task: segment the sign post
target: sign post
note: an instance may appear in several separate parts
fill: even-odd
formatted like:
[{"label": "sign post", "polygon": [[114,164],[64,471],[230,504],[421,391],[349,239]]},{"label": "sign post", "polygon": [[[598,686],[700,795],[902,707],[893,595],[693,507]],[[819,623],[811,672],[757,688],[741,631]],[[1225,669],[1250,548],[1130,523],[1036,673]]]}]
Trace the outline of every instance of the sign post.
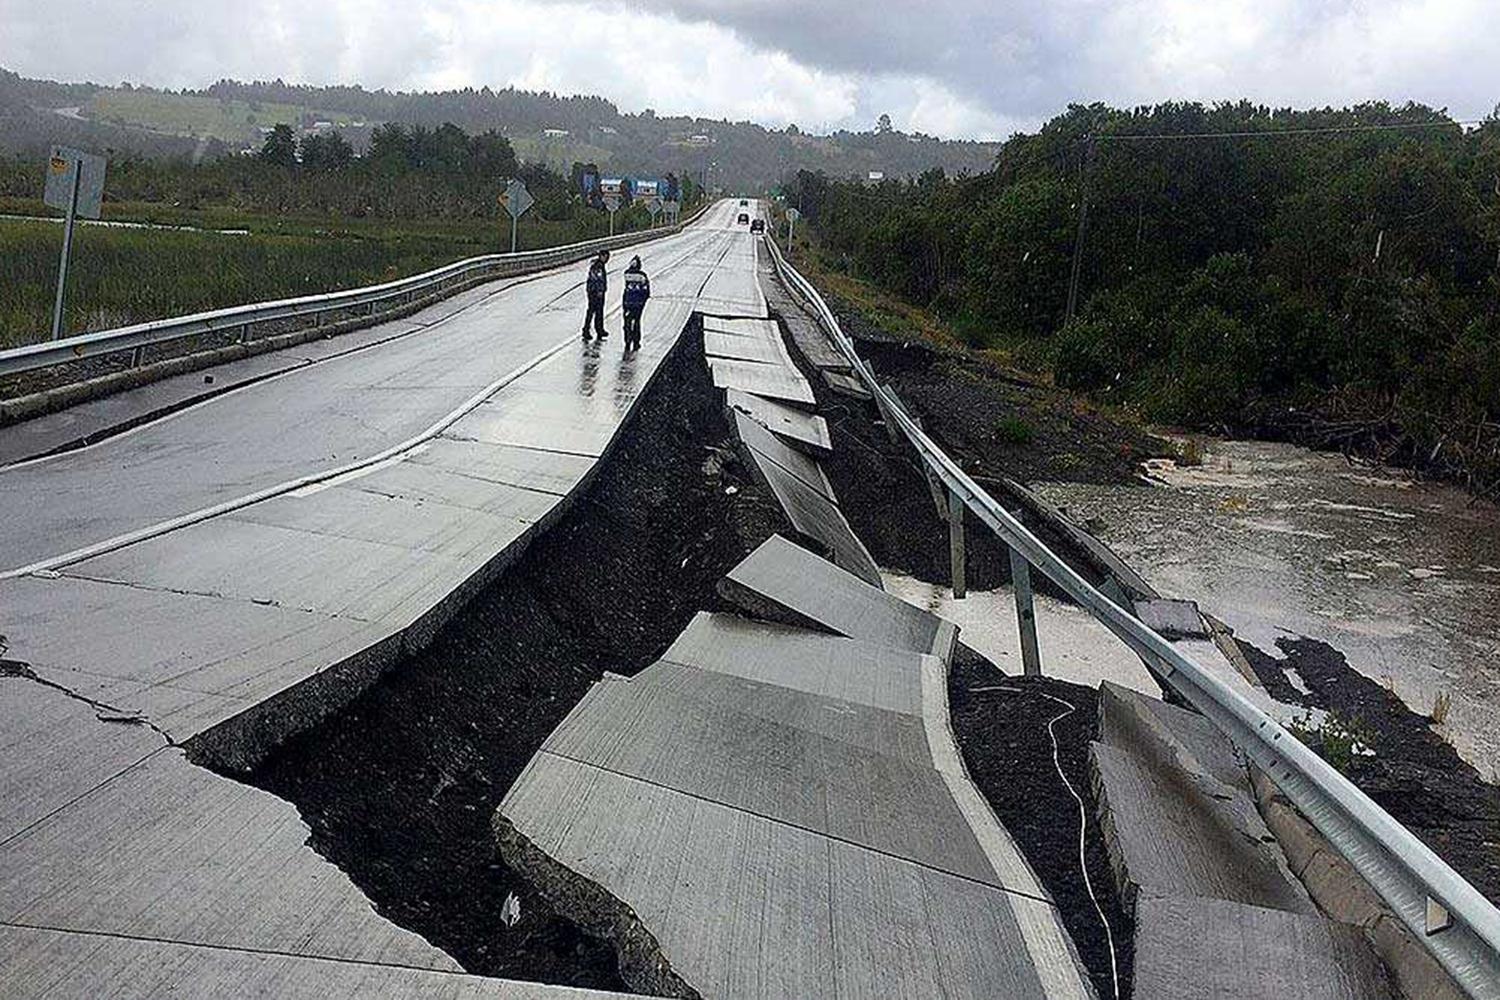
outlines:
[{"label": "sign post", "polygon": [[662,212],[662,203],[660,199],[653,197],[646,204],[646,208],[652,220],[652,228],[655,228],[658,215]]},{"label": "sign post", "polygon": [[663,206],[668,224],[676,224],[680,219],[680,201],[674,199],[663,202]]},{"label": "sign post", "polygon": [[789,255],[792,250],[793,234],[795,223],[800,216],[800,212],[795,207],[788,207],[786,211],[788,222],[787,251]]},{"label": "sign post", "polygon": [[50,337],[56,341],[62,333],[67,271],[76,216],[95,219],[100,218],[106,159],[68,147],[57,146],[52,149],[47,170],[44,192],[44,203],[65,212],[66,218]]},{"label": "sign post", "polygon": [[603,199],[604,204],[609,216],[610,236],[613,237],[615,230],[615,214],[620,209],[621,200],[619,194],[606,194]]},{"label": "sign post", "polygon": [[517,249],[517,221],[535,202],[520,179],[512,179],[498,198],[499,203],[509,213],[512,221],[511,250],[513,254]]}]

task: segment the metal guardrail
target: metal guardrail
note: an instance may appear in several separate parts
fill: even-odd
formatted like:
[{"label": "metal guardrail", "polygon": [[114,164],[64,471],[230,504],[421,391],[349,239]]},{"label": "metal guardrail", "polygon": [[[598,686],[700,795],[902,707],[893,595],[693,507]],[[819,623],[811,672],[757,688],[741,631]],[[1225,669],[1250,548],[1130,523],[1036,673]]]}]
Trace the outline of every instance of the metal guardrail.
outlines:
[{"label": "metal guardrail", "polygon": [[1041,571],[1147,662],[1180,695],[1216,725],[1280,789],[1376,891],[1468,995],[1476,1000],[1500,1000],[1500,912],[1472,885],[1352,783],[1266,713],[1176,648],[1085,580],[976,483],[930,439],[862,359],[818,291],[786,261],[774,240],[766,239],[779,272],[808,304],[888,418],[895,423],[942,486],[1010,547],[1013,565],[1018,557]]},{"label": "metal guardrail", "polygon": [[0,351],[0,377],[127,351],[136,352],[132,363],[139,363],[142,348],[207,334],[239,331],[239,340],[247,340],[250,327],[266,322],[302,317],[321,317],[328,313],[364,309],[373,314],[379,305],[400,306],[438,291],[482,278],[499,278],[579,261],[603,249],[615,249],[677,234],[708,211],[708,204],[674,226],[616,235],[554,248],[478,256],[397,281],[341,291],[232,307],[85,334]]}]

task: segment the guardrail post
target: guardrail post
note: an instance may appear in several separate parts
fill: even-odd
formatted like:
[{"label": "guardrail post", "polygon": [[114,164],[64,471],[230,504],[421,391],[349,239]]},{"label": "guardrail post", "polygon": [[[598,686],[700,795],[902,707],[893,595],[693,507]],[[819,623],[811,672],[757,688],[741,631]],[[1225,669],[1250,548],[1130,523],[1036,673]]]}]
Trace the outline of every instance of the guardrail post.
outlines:
[{"label": "guardrail post", "polygon": [[1042,674],[1036,628],[1033,592],[1029,563],[1015,548],[1009,548],[1009,555],[1013,587],[1016,601],[1018,626],[1024,675],[1037,677]]},{"label": "guardrail post", "polygon": [[130,367],[136,367],[140,366],[142,359],[143,345],[134,347],[131,352]]},{"label": "guardrail post", "polygon": [[956,493],[950,492],[948,499],[948,513],[952,591],[955,599],[966,598],[966,565],[964,529],[964,505],[962,500]]}]

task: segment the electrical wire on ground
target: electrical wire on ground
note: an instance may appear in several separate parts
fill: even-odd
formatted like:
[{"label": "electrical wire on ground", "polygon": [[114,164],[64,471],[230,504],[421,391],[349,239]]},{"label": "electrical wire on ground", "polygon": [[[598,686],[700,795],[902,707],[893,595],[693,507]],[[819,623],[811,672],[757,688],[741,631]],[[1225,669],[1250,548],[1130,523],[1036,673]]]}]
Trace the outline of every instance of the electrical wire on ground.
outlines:
[{"label": "electrical wire on ground", "polygon": [[1086,859],[1087,808],[1083,799],[1069,780],[1061,766],[1059,745],[1054,725],[1077,711],[1077,707],[1065,699],[1040,691],[1032,691],[1004,685],[995,685],[972,689],[972,693],[996,690],[1023,695],[1034,694],[1066,707],[1064,711],[1049,720],[1047,728],[1052,747],[1052,756],[1055,769],[1064,786],[1077,805],[1079,814],[1078,857],[1084,884],[1104,931],[1110,956],[1113,993],[1115,1000],[1120,1000],[1119,976],[1116,949],[1110,924],[1093,886]]}]

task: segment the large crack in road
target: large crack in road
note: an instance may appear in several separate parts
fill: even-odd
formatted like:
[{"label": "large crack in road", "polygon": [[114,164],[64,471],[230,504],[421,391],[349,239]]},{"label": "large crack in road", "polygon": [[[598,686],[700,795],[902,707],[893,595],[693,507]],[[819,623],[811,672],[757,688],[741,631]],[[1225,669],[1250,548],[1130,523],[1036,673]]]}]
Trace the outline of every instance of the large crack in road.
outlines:
[{"label": "large crack in road", "polygon": [[[189,746],[197,761],[294,802],[310,829],[312,847],[347,873],[383,915],[441,947],[473,973],[624,991],[613,950],[557,915],[497,853],[490,820],[503,795],[546,737],[604,671],[630,675],[654,661],[697,611],[723,607],[714,587],[724,573],[785,522],[773,500],[761,493],[737,462],[720,400],[702,363],[701,334],[694,324],[683,336],[607,461],[561,521],[449,622],[426,650],[406,660],[337,714],[275,749],[248,777],[214,756],[213,747],[235,743],[220,732]],[[520,921],[508,925],[505,902],[513,893],[520,905]]]}]

